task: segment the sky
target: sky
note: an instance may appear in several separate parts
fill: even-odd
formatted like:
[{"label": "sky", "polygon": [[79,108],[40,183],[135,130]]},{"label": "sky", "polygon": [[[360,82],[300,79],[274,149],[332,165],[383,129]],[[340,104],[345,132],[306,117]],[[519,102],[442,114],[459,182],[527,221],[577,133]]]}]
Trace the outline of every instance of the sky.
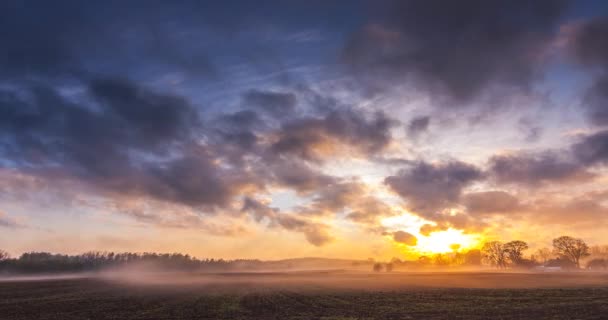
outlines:
[{"label": "sky", "polygon": [[525,240],[532,249],[550,246],[552,239],[563,234],[582,238],[591,245],[608,243],[608,63],[608,4],[603,1],[534,0],[268,1],[7,1],[0,4],[0,248],[14,255],[30,251],[79,253],[91,250],[181,252],[200,257],[277,259],[309,256],[360,259],[414,258],[423,254],[473,249],[490,240]]}]

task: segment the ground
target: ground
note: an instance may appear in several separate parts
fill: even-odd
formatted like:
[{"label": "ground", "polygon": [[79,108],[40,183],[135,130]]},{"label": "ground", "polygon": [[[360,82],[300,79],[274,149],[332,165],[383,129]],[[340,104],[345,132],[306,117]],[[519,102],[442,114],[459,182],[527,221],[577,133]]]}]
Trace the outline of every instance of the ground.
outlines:
[{"label": "ground", "polygon": [[0,282],[0,319],[243,319],[487,319],[608,319],[608,274],[568,274],[437,273],[354,274],[340,273],[304,273],[292,274],[270,273],[265,274],[181,275],[167,275],[150,277],[114,276],[64,279],[25,279]]}]

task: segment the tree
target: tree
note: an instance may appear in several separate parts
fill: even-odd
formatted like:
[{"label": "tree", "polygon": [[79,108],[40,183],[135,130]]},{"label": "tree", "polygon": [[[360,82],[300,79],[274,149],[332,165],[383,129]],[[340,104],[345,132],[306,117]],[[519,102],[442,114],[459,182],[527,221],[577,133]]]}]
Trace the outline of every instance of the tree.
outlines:
[{"label": "tree", "polygon": [[421,265],[426,266],[432,263],[432,261],[430,257],[426,256],[420,256],[418,259],[418,263]]},{"label": "tree", "polygon": [[542,249],[538,249],[534,255],[538,260],[538,262],[542,263],[543,265],[547,263],[547,261],[548,261],[553,258],[553,255],[550,249],[548,248],[540,248]]},{"label": "tree", "polygon": [[508,255],[509,259],[513,264],[517,265],[521,265],[523,261],[523,251],[527,250],[528,246],[526,242],[519,240],[514,240],[516,241],[511,241],[503,245],[503,249],[506,253]]},{"label": "tree", "polygon": [[5,260],[10,258],[10,255],[5,251],[0,249],[0,261]]},{"label": "tree", "polygon": [[374,263],[373,267],[373,271],[376,272],[381,272],[383,269],[383,265],[380,263]]},{"label": "tree", "polygon": [[393,270],[393,264],[391,263],[387,263],[385,266],[385,271],[388,272],[392,272]]},{"label": "tree", "polygon": [[438,253],[433,256],[433,261],[435,265],[440,266],[448,266],[450,263],[449,259],[447,255],[440,253]]},{"label": "tree", "polygon": [[477,265],[475,266],[481,265],[482,259],[482,255],[480,250],[478,249],[471,249],[465,253],[464,262],[467,265]]},{"label": "tree", "polygon": [[580,259],[590,255],[589,248],[587,244],[581,239],[577,239],[567,236],[562,236],[553,240],[553,245],[555,254],[559,256],[569,260],[575,264],[580,269]]},{"label": "tree", "polygon": [[484,244],[481,251],[485,260],[492,265],[496,266],[498,268],[506,268],[507,264],[507,254],[504,248],[504,245],[499,241],[492,241]]}]

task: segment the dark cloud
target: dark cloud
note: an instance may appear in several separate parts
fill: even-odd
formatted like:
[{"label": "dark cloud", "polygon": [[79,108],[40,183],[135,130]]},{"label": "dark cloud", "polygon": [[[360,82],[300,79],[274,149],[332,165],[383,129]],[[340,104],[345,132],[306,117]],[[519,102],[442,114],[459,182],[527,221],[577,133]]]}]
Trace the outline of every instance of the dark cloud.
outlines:
[{"label": "dark cloud", "polygon": [[[316,197],[309,210],[334,211],[355,206],[349,202],[357,191],[338,189],[346,186],[336,178],[321,172],[316,164],[322,159],[315,148],[327,144],[333,150],[326,155],[334,155],[354,149],[356,153],[366,154],[384,148],[390,141],[390,122],[382,113],[367,117],[350,110],[330,110],[315,116],[286,118],[284,125],[267,122],[254,111],[246,109],[217,116],[213,121],[203,121],[198,110],[186,99],[177,95],[163,93],[122,78],[93,78],[75,96],[46,85],[2,89],[0,96],[0,150],[4,162],[19,170],[27,170],[33,175],[45,180],[71,181],[98,195],[108,198],[115,208],[141,222],[168,227],[184,227],[189,224],[198,229],[213,228],[199,217],[165,217],[140,206],[133,208],[119,202],[129,203],[134,199],[146,199],[154,203],[169,203],[207,214],[233,209],[239,198],[266,191],[270,187],[282,187]],[[287,229],[303,233],[317,246],[331,239],[323,225],[294,215],[289,217],[276,216],[273,223]],[[302,144],[314,157],[305,152],[296,152],[292,145],[283,153],[275,149],[290,136],[304,141],[316,132],[321,132],[321,141],[313,147],[308,141]],[[358,207],[361,220],[365,214],[371,222],[371,214]],[[217,227],[230,233],[229,227]]]},{"label": "dark cloud", "polygon": [[407,131],[408,136],[414,139],[418,137],[423,133],[427,131],[430,123],[430,117],[428,116],[422,116],[414,118],[410,121],[406,129]]},{"label": "dark cloud", "polygon": [[[591,122],[598,125],[604,125],[608,124],[608,72],[602,76],[597,78],[594,84],[587,91],[584,99],[584,103],[588,110],[588,115]],[[608,54],[608,50],[606,50],[606,54]]]},{"label": "dark cloud", "polygon": [[468,213],[475,216],[481,216],[491,214],[500,214],[511,213],[521,208],[521,205],[519,201],[515,196],[503,191],[486,191],[480,192],[468,193],[462,196],[461,202],[466,208]]},{"label": "dark cloud", "polygon": [[598,66],[608,67],[608,55],[605,54],[608,52],[608,40],[605,36],[608,31],[608,17],[604,16],[601,16],[584,22],[579,26],[574,34],[574,38],[571,42],[573,52],[582,64],[593,66]]},{"label": "dark cloud", "polygon": [[399,171],[396,175],[387,177],[384,182],[395,192],[407,201],[408,205],[413,211],[426,215],[433,215],[438,211],[457,203],[464,188],[468,186],[477,180],[481,179],[483,175],[481,170],[469,164],[457,161],[453,161],[436,165],[424,162],[419,162],[411,168]]},{"label": "dark cloud", "polygon": [[599,125],[603,125],[608,124],[608,41],[605,36],[608,32],[608,17],[603,16],[583,23],[574,34],[571,48],[577,60],[586,66],[595,70],[600,69],[601,73],[595,78],[594,82],[587,91],[584,98],[584,104],[587,109],[589,118],[592,123]]},{"label": "dark cloud", "polygon": [[578,160],[587,165],[602,164],[608,164],[608,130],[604,130],[584,137],[577,143],[572,146],[572,150],[575,156]]},{"label": "dark cloud", "polygon": [[438,223],[436,224],[425,224],[421,226],[419,231],[420,233],[421,234],[425,236],[429,236],[431,233],[436,232],[448,230],[449,226],[445,223]]},{"label": "dark cloud", "polygon": [[538,186],[550,182],[559,182],[589,180],[593,175],[587,171],[586,166],[572,158],[568,152],[546,151],[537,153],[519,153],[508,155],[501,155],[492,157],[489,162],[489,173],[497,182],[511,184],[509,183],[533,186]]},{"label": "dark cloud", "polygon": [[286,117],[291,116],[295,109],[297,101],[295,94],[288,92],[265,91],[255,90],[248,90],[242,97],[244,105],[250,107],[257,109],[274,117]]},{"label": "dark cloud", "polygon": [[215,155],[206,148],[196,144],[194,140],[200,129],[197,111],[183,98],[154,92],[125,80],[105,79],[96,79],[88,86],[90,104],[78,104],[50,87],[34,87],[26,91],[4,91],[0,96],[0,133],[0,150],[5,160],[11,161],[20,167],[39,171],[60,170],[65,177],[71,177],[106,192],[142,196],[195,206],[226,206],[241,186],[249,184],[247,172],[218,167]]},{"label": "dark cloud", "polygon": [[540,64],[539,57],[541,51],[549,42],[559,18],[566,8],[568,1],[554,0],[528,1],[509,1],[505,0],[485,1],[476,0],[456,1],[407,1],[379,1],[372,4],[372,11],[380,13],[370,23],[354,36],[344,49],[344,58],[363,78],[383,81],[384,84],[396,81],[402,82],[412,80],[413,84],[438,96],[449,97],[449,106],[465,103],[497,86],[527,89]]},{"label": "dark cloud", "polygon": [[315,169],[305,162],[297,159],[273,160],[266,165],[266,170],[268,174],[278,185],[290,188],[302,193],[309,193],[337,182],[335,178],[322,173]]},{"label": "dark cloud", "polygon": [[161,73],[170,70],[178,70],[184,73],[207,76],[215,73],[208,57],[209,49],[196,40],[197,34],[215,24],[205,17],[209,15],[209,6],[188,1],[190,7],[186,3],[174,4],[161,1],[144,2],[138,1],[129,2],[109,1],[102,3],[86,3],[75,1],[58,1],[52,4],[38,1],[9,1],[0,4],[0,13],[2,46],[5,53],[0,58],[0,67],[3,76],[28,77],[79,77],[94,72],[113,70],[122,71],[147,68]]},{"label": "dark cloud", "polygon": [[376,113],[369,118],[360,113],[350,109],[339,109],[330,112],[322,117],[311,117],[299,118],[285,123],[277,133],[276,141],[272,147],[272,151],[281,155],[289,155],[312,161],[321,161],[325,156],[336,154],[342,147],[348,147],[364,155],[369,155],[384,149],[391,141],[390,129],[394,124],[384,113]]},{"label": "dark cloud", "polygon": [[206,124],[208,127],[207,134],[209,138],[214,138],[219,147],[224,149],[222,152],[226,154],[231,154],[232,161],[238,161],[244,152],[253,152],[259,141],[258,132],[266,127],[265,123],[258,114],[258,113],[252,110],[245,109],[233,113],[223,114],[216,119],[211,123]]},{"label": "dark cloud", "polygon": [[402,231],[397,231],[393,233],[392,232],[393,239],[396,243],[397,242],[410,246],[415,246],[417,243],[417,238],[413,235],[409,233]]}]

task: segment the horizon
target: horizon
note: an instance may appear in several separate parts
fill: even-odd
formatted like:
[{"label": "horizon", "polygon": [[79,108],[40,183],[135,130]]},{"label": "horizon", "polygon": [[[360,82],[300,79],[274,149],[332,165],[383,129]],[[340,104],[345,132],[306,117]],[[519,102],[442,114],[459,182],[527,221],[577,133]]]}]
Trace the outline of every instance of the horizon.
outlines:
[{"label": "horizon", "polygon": [[14,256],[40,250],[67,255],[91,251],[124,252],[175,252],[217,259],[256,259],[267,261],[313,258],[352,260],[415,260],[423,256],[480,249],[493,241],[526,241],[525,257],[552,246],[552,240],[565,235],[584,240],[589,247],[608,245],[608,89],[608,2],[598,0],[478,1],[275,1],[214,3],[205,1],[133,1],[98,2],[7,1],[0,3],[1,38],[4,54],[0,56],[0,248]]}]

